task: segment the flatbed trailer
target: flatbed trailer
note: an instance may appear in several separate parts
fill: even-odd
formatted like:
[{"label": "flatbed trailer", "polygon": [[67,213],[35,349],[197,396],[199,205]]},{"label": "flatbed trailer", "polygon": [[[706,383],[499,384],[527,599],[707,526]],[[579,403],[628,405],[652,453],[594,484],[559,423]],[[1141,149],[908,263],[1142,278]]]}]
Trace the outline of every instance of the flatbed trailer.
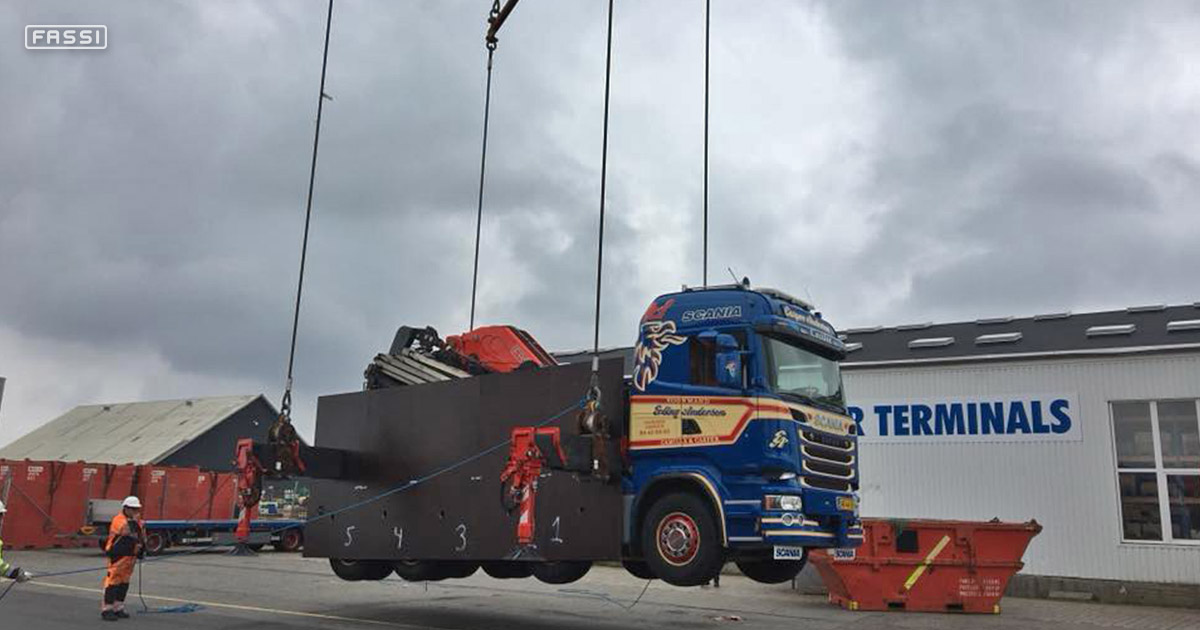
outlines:
[{"label": "flatbed trailer", "polygon": [[[221,520],[168,520],[146,521],[146,552],[151,555],[158,554],[173,546],[212,545],[231,545],[239,542],[234,533],[240,522],[236,519]],[[249,548],[256,551],[270,543],[279,551],[297,552],[303,548],[304,521],[296,519],[261,519],[251,521],[251,534],[246,543]]]}]

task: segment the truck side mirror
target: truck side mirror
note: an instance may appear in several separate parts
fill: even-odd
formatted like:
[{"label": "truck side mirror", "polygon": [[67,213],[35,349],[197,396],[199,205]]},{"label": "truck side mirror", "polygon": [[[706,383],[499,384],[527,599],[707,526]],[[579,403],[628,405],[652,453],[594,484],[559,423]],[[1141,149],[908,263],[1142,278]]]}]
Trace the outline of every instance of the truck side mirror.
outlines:
[{"label": "truck side mirror", "polygon": [[732,335],[724,334],[718,334],[715,338],[716,351],[715,364],[716,380],[720,386],[732,389],[743,389],[743,370],[742,353],[736,340]]}]

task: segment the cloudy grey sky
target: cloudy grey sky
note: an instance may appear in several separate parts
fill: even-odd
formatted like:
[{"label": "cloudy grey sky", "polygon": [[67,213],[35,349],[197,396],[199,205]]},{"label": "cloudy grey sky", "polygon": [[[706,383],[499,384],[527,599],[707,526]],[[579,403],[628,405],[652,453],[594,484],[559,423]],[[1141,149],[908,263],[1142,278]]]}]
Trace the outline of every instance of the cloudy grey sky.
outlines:
[{"label": "cloudy grey sky", "polygon": [[[713,0],[711,276],[722,281],[727,266],[759,283],[812,297],[839,327],[1199,300],[1200,247],[1200,10],[1195,2],[828,2]],[[0,5],[0,112],[0,375],[9,378],[0,412],[0,444],[77,404],[260,391],[277,402],[284,374],[324,24],[323,0],[245,2],[28,0]],[[358,389],[365,364],[404,322],[458,333],[467,323],[485,57],[481,37],[489,1],[339,0],[335,10],[318,181],[297,370],[297,425],[308,433],[317,395]],[[590,345],[602,107],[604,1],[524,0],[503,33],[495,71],[492,148],[481,268],[480,319],[524,326],[553,350]],[[617,1],[602,345],[631,344],[637,318],[654,295],[700,281],[703,3],[699,0]],[[24,24],[108,24],[107,51],[24,51]]]}]

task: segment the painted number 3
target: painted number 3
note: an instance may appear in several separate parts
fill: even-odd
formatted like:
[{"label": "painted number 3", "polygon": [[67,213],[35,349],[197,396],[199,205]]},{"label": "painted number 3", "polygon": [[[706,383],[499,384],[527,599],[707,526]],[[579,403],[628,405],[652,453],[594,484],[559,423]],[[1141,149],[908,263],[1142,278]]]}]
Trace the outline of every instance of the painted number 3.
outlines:
[{"label": "painted number 3", "polygon": [[455,551],[461,552],[466,550],[468,544],[467,537],[467,528],[465,524],[459,524],[455,529],[455,531],[458,535],[460,539],[460,544],[455,549]]}]

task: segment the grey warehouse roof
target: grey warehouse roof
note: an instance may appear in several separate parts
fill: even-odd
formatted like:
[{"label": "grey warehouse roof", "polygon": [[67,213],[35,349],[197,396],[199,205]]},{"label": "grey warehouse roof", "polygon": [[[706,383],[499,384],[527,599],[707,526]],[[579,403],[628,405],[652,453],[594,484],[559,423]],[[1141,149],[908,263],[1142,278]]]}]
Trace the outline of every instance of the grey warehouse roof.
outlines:
[{"label": "grey warehouse roof", "polygon": [[[1155,305],[1129,307],[1122,310],[1076,314],[1068,312],[1050,313],[1025,317],[992,317],[973,321],[937,324],[930,322],[840,330],[849,352],[844,363],[846,367],[917,363],[1023,358],[1029,356],[1082,356],[1122,353],[1200,350],[1200,302],[1192,304],[1175,306]],[[632,373],[632,347],[601,350],[601,357],[622,356],[625,361],[625,374]],[[590,360],[590,350],[555,354],[565,364]]]},{"label": "grey warehouse roof", "polygon": [[259,398],[261,395],[233,396],[79,406],[0,449],[0,458],[71,461],[120,464],[153,464],[158,463]]},{"label": "grey warehouse roof", "polygon": [[963,322],[852,329],[840,331],[850,351],[845,362],[847,366],[900,362],[1017,358],[1028,355],[1089,355],[1200,348],[1200,303],[1177,306],[1153,305],[1127,308],[1122,310],[1075,314],[1066,312],[1020,317],[996,317]]}]

